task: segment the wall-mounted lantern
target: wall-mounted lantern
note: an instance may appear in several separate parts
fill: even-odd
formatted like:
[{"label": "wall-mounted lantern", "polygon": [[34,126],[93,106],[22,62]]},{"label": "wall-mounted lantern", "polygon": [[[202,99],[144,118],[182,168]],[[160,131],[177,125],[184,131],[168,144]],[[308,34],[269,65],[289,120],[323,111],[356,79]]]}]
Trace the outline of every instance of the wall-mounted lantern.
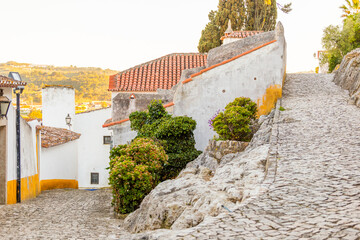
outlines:
[{"label": "wall-mounted lantern", "polygon": [[72,126],[71,121],[72,120],[70,115],[68,114],[66,118],[65,117],[66,125],[70,126],[69,127],[69,131],[71,126]]},{"label": "wall-mounted lantern", "polygon": [[7,117],[8,110],[11,102],[6,96],[3,96],[3,89],[0,89],[0,119],[5,117],[6,119]]}]

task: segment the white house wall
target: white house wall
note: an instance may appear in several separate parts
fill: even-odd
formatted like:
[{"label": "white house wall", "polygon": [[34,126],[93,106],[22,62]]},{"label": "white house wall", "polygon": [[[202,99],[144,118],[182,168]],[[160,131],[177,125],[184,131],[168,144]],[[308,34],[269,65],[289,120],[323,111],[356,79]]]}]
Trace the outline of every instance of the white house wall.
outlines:
[{"label": "white house wall", "polygon": [[[22,201],[35,197],[39,194],[40,190],[39,185],[38,167],[36,147],[37,136],[36,133],[36,128],[37,122],[28,123],[22,118],[20,118],[20,136],[21,176],[21,197]],[[7,203],[10,204],[16,203],[16,190],[17,168],[16,134],[16,111],[14,107],[10,105],[7,117],[7,189]],[[12,88],[4,88],[4,95],[11,99],[12,99]]]},{"label": "white house wall", "polygon": [[[109,174],[106,169],[109,165],[110,144],[103,144],[103,136],[111,136],[111,132],[106,128],[102,128],[102,124],[111,116],[111,111],[110,107],[105,109],[78,114],[76,114],[75,119],[76,126],[73,131],[82,134],[78,141],[79,152],[78,165],[78,179],[80,188],[92,188],[107,187]],[[91,184],[90,177],[92,173],[99,173],[99,184]]]},{"label": "white house wall", "polygon": [[215,132],[209,128],[208,120],[219,110],[223,110],[227,104],[231,102],[238,97],[248,97],[256,102],[263,97],[269,87],[275,85],[282,86],[283,77],[285,72],[286,50],[286,45],[281,28],[277,34],[277,41],[252,52],[237,59],[216,67],[193,78],[193,80],[184,84],[180,84],[175,93],[174,100],[174,116],[180,116],[185,115],[193,118],[197,122],[197,126],[194,132],[196,143],[196,149],[203,150],[207,146],[209,139],[213,138]]},{"label": "white house wall", "polygon": [[44,190],[58,188],[78,188],[78,140],[74,140],[66,143],[48,148],[42,148],[40,167],[40,176],[41,190]]},{"label": "white house wall", "polygon": [[73,120],[75,116],[75,91],[73,88],[63,87],[46,87],[42,89],[42,117],[43,117],[42,121],[44,126],[48,126],[60,128],[64,128],[68,129],[65,119],[69,113]]}]

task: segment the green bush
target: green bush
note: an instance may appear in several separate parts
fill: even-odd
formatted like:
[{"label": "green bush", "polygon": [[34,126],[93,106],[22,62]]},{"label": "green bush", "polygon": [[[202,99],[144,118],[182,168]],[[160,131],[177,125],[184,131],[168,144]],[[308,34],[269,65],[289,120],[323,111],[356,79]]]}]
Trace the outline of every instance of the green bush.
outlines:
[{"label": "green bush", "polygon": [[256,119],[257,107],[256,103],[252,102],[250,98],[241,97],[236,99],[227,105],[224,112],[220,112],[212,121],[212,125],[214,129],[218,134],[220,139],[224,140],[250,141],[253,135],[252,131],[251,126],[252,121]]},{"label": "green bush", "polygon": [[[196,123],[192,118],[183,116],[173,117],[167,113],[160,100],[153,100],[148,107],[148,112],[135,112],[130,115],[131,129],[137,131],[137,137],[147,137],[155,139],[163,146],[168,156],[168,162],[164,164],[163,169],[160,175],[162,180],[176,177],[181,170],[185,167],[187,163],[195,159],[201,152],[195,149],[195,141],[193,133],[196,127]],[[146,123],[144,123],[144,119],[146,119]]]},{"label": "green bush", "polygon": [[129,213],[135,210],[140,204],[143,199],[160,181],[160,175],[163,167],[167,162],[167,156],[162,146],[151,139],[147,138],[137,138],[128,145],[120,145],[112,149],[110,156],[110,171],[109,182],[113,190],[113,204],[116,212],[123,214]]}]

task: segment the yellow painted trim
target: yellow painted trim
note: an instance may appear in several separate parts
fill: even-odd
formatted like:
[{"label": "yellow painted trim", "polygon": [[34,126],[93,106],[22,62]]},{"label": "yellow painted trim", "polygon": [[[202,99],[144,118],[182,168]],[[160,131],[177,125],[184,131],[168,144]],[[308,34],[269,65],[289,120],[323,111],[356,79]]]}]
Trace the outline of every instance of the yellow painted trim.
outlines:
[{"label": "yellow painted trim", "polygon": [[[21,178],[21,201],[23,201],[34,198],[41,193],[40,192],[39,176],[40,175],[36,174],[35,175],[23,178]],[[15,204],[16,202],[16,180],[12,180],[7,182],[7,204]]]},{"label": "yellow painted trim", "polygon": [[271,112],[271,111],[275,106],[277,99],[282,97],[282,86],[280,85],[272,85],[268,88],[267,88],[265,93],[262,97],[257,100],[258,110],[258,117],[260,117],[262,115],[266,115]]},{"label": "yellow painted trim", "polygon": [[76,180],[72,180],[56,179],[53,179],[49,180],[42,180],[40,181],[41,191],[53,189],[58,189],[69,188],[78,189],[78,181]]}]

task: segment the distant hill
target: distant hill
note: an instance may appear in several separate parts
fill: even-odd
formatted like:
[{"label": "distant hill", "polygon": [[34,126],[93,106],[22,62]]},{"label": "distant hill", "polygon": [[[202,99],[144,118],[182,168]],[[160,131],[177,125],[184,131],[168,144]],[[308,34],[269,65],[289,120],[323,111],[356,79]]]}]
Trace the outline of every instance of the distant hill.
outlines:
[{"label": "distant hill", "polygon": [[76,98],[76,102],[79,103],[93,101],[111,101],[111,93],[107,91],[108,88],[109,76],[117,73],[119,71],[90,67],[78,67],[74,66],[64,67],[57,67],[50,65],[38,65],[26,63],[19,63],[12,61],[5,63],[0,63],[0,75],[8,76],[9,72],[19,72],[23,80],[28,83],[22,95],[22,100],[26,101],[29,104],[41,104],[41,88],[46,85],[70,85],[75,88]]}]

